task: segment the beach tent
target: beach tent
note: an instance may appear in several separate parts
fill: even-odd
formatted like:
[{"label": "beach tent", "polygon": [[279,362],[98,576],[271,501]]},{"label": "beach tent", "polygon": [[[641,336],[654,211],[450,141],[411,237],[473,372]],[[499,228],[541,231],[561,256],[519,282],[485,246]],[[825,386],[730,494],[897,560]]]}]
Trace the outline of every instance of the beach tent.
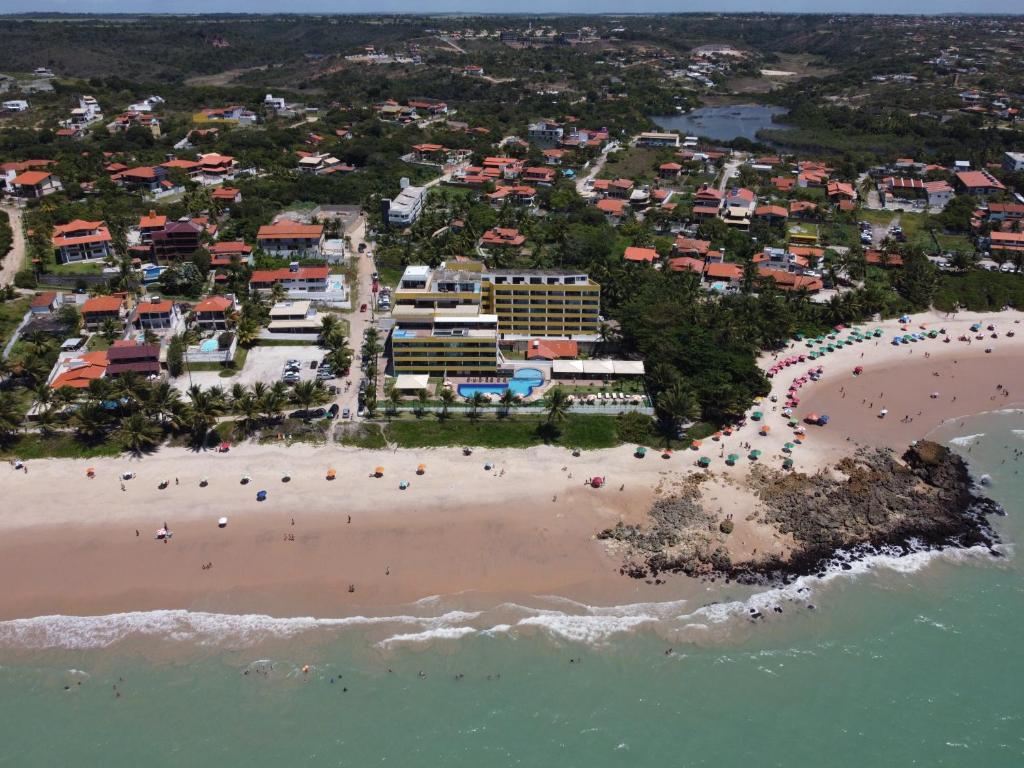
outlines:
[{"label": "beach tent", "polygon": [[266,500],[267,496],[267,490],[259,490],[256,495],[256,499],[258,502],[262,502]]}]

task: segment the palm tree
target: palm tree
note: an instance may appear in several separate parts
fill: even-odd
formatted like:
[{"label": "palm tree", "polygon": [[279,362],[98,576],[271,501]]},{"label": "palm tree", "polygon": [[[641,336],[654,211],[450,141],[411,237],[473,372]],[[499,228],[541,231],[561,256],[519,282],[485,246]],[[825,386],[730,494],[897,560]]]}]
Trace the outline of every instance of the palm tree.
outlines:
[{"label": "palm tree", "polygon": [[157,419],[163,425],[174,427],[179,426],[182,413],[183,405],[179,391],[167,381],[160,381],[150,388],[147,395],[144,408],[147,414]]},{"label": "palm tree", "polygon": [[517,404],[519,397],[510,388],[506,388],[500,397],[499,401],[502,406],[502,415],[506,417],[508,416],[513,406]]},{"label": "palm tree", "polygon": [[232,406],[233,407],[244,398],[250,394],[246,386],[236,382],[232,386],[229,393],[229,399]]},{"label": "palm tree", "polygon": [[257,339],[260,331],[260,327],[254,319],[247,317],[243,317],[239,322],[235,330],[237,340],[239,345],[245,348],[251,347]]},{"label": "palm tree", "polygon": [[102,323],[99,331],[101,336],[109,345],[113,343],[121,333],[121,328],[117,321],[112,318],[108,317]]},{"label": "palm tree", "polygon": [[331,349],[337,346],[337,340],[339,336],[343,344],[344,341],[344,333],[338,316],[333,314],[325,314],[322,317],[318,340],[318,344],[322,347]]},{"label": "palm tree", "polygon": [[126,449],[134,453],[139,454],[151,449],[158,444],[161,434],[160,430],[142,415],[135,413],[127,416],[122,419],[116,435],[119,440]]},{"label": "palm tree", "polygon": [[245,439],[252,433],[261,413],[261,409],[259,401],[250,393],[246,393],[242,398],[233,401],[233,407],[238,417],[236,421],[236,431],[240,438]]},{"label": "palm tree", "polygon": [[72,421],[78,434],[89,441],[98,441],[106,434],[110,418],[110,412],[97,402],[86,402],[75,411]]},{"label": "palm tree", "polygon": [[446,419],[449,414],[449,407],[455,400],[455,393],[449,388],[446,387],[441,389],[439,396],[442,404],[441,418]]},{"label": "palm tree", "polygon": [[187,392],[189,404],[186,416],[198,446],[205,446],[209,432],[213,428],[223,411],[223,400],[222,393],[218,387],[214,387],[204,390],[199,385],[193,385]]},{"label": "palm tree", "polygon": [[418,405],[417,414],[422,417],[425,412],[428,401],[429,403],[430,394],[427,389],[420,389],[417,393]]},{"label": "palm tree", "polygon": [[565,389],[560,386],[555,386],[548,394],[547,398],[548,402],[547,421],[548,425],[563,422],[566,418],[570,407],[569,396]]},{"label": "palm tree", "polygon": [[15,397],[12,393],[5,391],[0,393],[0,437],[5,439],[17,432],[22,420],[22,415]]},{"label": "palm tree", "polygon": [[393,415],[397,415],[399,406],[401,405],[402,399],[402,394],[396,387],[392,386],[388,392],[388,398],[390,407],[389,412]]},{"label": "palm tree", "polygon": [[286,397],[282,394],[272,387],[267,389],[259,395],[255,395],[255,385],[254,387],[254,397],[260,412],[266,421],[272,421],[280,412],[286,402]]},{"label": "palm tree", "polygon": [[666,436],[669,441],[674,434],[675,435],[684,422],[691,421],[699,416],[700,412],[699,405],[693,391],[681,382],[676,382],[673,386],[661,392],[656,398],[656,410],[660,419],[667,428]]},{"label": "palm tree", "polygon": [[311,381],[301,381],[296,384],[292,393],[292,399],[305,413],[304,418],[309,419],[308,412],[317,399],[317,382]]},{"label": "palm tree", "polygon": [[125,405],[129,411],[134,411],[139,403],[144,401],[148,393],[148,384],[136,371],[126,371],[118,376],[114,381],[113,388],[115,397]]},{"label": "palm tree", "polygon": [[46,407],[37,411],[35,415],[34,422],[44,436],[52,434],[56,421],[56,411],[50,407]]},{"label": "palm tree", "polygon": [[470,418],[475,420],[479,415],[479,410],[486,402],[484,396],[480,391],[475,391],[469,401],[470,409]]},{"label": "palm tree", "polygon": [[287,289],[279,282],[275,282],[270,292],[270,298],[273,304],[283,301],[287,296]]},{"label": "palm tree", "polygon": [[350,369],[352,360],[352,351],[345,346],[339,346],[328,353],[325,357],[325,361],[337,376]]}]

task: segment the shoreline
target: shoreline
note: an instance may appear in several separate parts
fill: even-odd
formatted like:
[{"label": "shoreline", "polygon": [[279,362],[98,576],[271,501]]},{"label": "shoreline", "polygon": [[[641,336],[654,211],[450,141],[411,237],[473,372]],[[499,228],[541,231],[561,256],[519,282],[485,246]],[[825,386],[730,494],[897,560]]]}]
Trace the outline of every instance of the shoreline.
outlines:
[{"label": "shoreline", "polygon": [[[702,487],[702,507],[714,522],[731,515],[736,527],[724,543],[735,566],[761,556],[787,556],[795,544],[790,535],[763,521],[763,504],[748,482],[753,465],[776,469],[788,454],[796,461],[796,472],[814,474],[867,445],[904,447],[967,411],[1001,410],[1017,402],[1015,395],[992,401],[993,365],[1012,387],[1024,371],[1024,336],[1000,340],[995,354],[934,340],[907,347],[889,347],[887,334],[878,346],[851,346],[824,358],[825,378],[806,387],[799,412],[828,412],[828,427],[808,427],[807,442],[786,455],[781,446],[789,437],[777,403],[760,403],[772,432],[761,437],[758,422],[749,421],[731,437],[707,442],[701,450],[677,449],[669,461],[650,451],[645,459],[634,458],[630,445],[573,455],[566,449],[543,446],[522,450],[477,450],[468,458],[457,448],[374,450],[340,447],[238,445],[226,454],[166,448],[142,459],[32,460],[27,473],[0,471],[0,497],[10,500],[0,518],[0,578],[8,587],[0,597],[0,620],[43,615],[98,615],[144,610],[184,610],[286,616],[374,615],[433,595],[463,596],[486,603],[555,594],[595,606],[680,600],[700,605],[718,588],[704,579],[635,580],[621,575],[621,552],[596,538],[598,533],[617,524],[646,525],[655,500],[670,498],[691,478],[706,475],[694,466],[699,455],[739,451],[743,442],[764,452],[757,464],[744,458],[733,468],[717,457]],[[857,393],[883,385],[900,389],[889,396],[890,411],[917,404],[913,423],[873,418]],[[947,326],[951,335],[977,319],[969,315],[953,321],[928,315],[913,320]],[[176,535],[168,545],[152,539],[165,520]],[[1004,326],[1018,319],[1018,313],[988,314],[983,317]],[[608,485],[598,491],[583,484],[592,475],[606,476]],[[785,394],[789,371],[772,380],[772,392]],[[931,400],[925,388],[939,379],[944,398]],[[121,492],[118,477],[123,470],[138,473]],[[369,477],[376,465],[385,467],[384,478]],[[269,490],[266,503],[254,500],[259,489]],[[328,466],[337,469],[337,480],[324,479]],[[854,379],[851,368],[860,363],[866,370]],[[219,516],[230,518],[226,529],[216,527]],[[400,478],[412,483],[407,491],[397,490]],[[427,464],[425,476],[414,474],[418,463]],[[96,479],[86,478],[85,467],[95,467]],[[243,473],[253,478],[247,486],[238,483]],[[199,488],[200,477],[209,476],[209,487]],[[896,329],[895,320],[876,325]]]}]

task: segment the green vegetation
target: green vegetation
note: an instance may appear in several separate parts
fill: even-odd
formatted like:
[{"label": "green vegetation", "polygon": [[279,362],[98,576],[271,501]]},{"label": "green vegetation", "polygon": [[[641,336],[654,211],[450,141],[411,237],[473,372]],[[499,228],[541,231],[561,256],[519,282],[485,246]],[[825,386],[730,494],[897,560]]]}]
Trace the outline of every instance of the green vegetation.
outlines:
[{"label": "green vegetation", "polygon": [[0,210],[0,264],[2,262],[13,246],[13,231],[11,226],[9,214],[5,211]]},{"label": "green vegetation", "polygon": [[10,301],[6,301],[0,304],[0,347],[7,342],[11,335],[21,322],[25,314],[29,309],[30,299],[20,298]]},{"label": "green vegetation", "polygon": [[937,309],[949,312],[958,308],[971,311],[992,311],[1010,307],[1018,309],[1024,308],[1024,278],[1019,274],[997,272],[974,269],[962,274],[943,274],[939,279],[933,303]]},{"label": "green vegetation", "polygon": [[381,426],[386,442],[396,444],[401,447],[435,447],[468,445],[489,448],[523,448],[540,444],[551,444],[584,449],[594,449],[612,447],[623,442],[618,436],[615,416],[570,414],[560,424],[554,425],[545,417],[512,416],[505,418],[482,414],[475,418],[467,416],[453,416],[448,418],[396,419]]}]

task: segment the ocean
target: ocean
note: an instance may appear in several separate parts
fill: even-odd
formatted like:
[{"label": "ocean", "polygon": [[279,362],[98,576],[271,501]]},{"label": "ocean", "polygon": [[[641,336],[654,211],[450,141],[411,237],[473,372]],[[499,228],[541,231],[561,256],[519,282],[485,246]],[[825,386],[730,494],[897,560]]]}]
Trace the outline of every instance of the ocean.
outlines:
[{"label": "ocean", "polygon": [[975,416],[934,435],[968,457],[976,476],[990,475],[988,491],[1008,512],[992,522],[1003,540],[998,558],[981,549],[837,561],[825,579],[810,577],[778,590],[714,584],[708,594],[715,604],[672,602],[627,606],[585,606],[548,595],[526,604],[490,606],[467,597],[424,599],[392,619],[276,619],[167,612],[88,618],[53,617],[0,623],[0,765],[22,766],[546,766],[583,767],[668,764],[675,766],[1007,766],[1024,764],[1024,653],[1024,578],[1015,546],[1024,533],[1024,479],[1013,449],[1024,449],[1024,413],[1012,412]]}]

